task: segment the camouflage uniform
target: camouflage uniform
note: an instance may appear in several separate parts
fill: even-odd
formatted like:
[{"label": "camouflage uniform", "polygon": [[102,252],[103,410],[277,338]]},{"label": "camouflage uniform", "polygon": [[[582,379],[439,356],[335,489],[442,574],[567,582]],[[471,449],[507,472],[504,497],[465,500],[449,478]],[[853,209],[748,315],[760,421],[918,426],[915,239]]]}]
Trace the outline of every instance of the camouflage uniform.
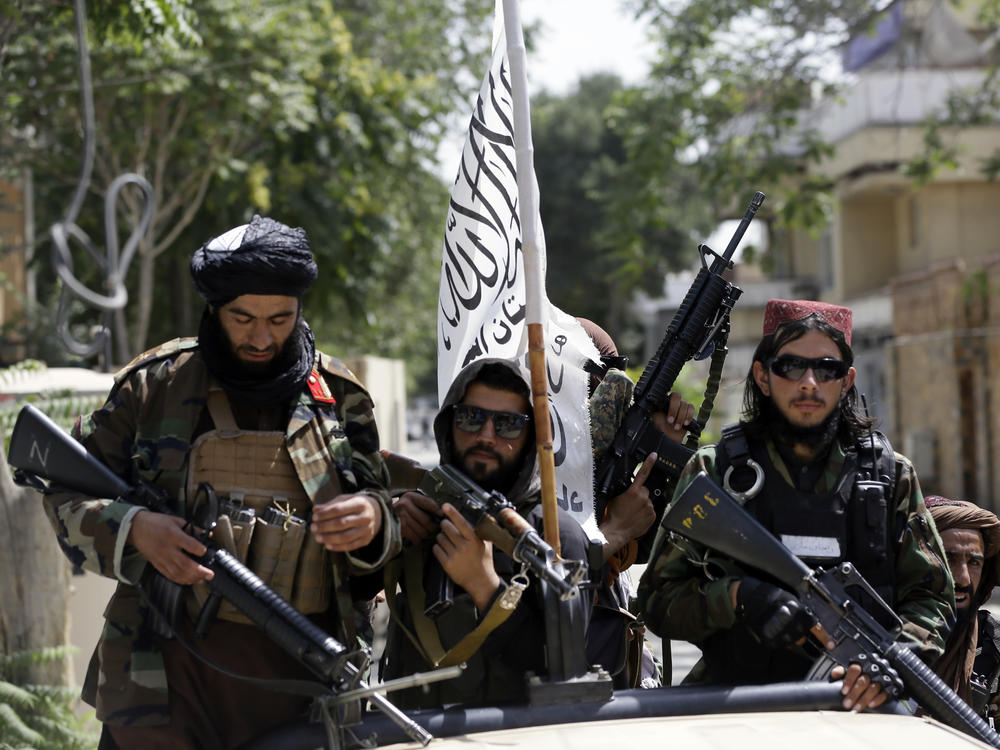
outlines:
[{"label": "camouflage uniform", "polygon": [[[61,493],[46,497],[46,509],[63,550],[72,563],[120,582],[105,612],[105,626],[85,679],[83,699],[97,708],[97,718],[108,724],[139,727],[163,725],[169,716],[167,684],[162,652],[147,627],[149,614],[134,585],[145,570],[146,560],[126,542],[133,517],[141,508],[119,499],[96,499],[82,495]],[[183,516],[187,499],[184,495],[188,454],[203,414],[210,377],[194,339],[176,339],[138,357],[116,375],[115,384],[103,408],[77,422],[74,434],[90,452],[130,484],[141,478],[167,491],[174,512]],[[382,537],[348,558],[350,572],[360,574],[377,569],[400,548],[398,526],[388,508],[387,471],[380,455],[372,402],[360,383],[341,362],[317,351],[316,365],[328,392],[319,400],[314,396],[316,385],[302,391],[287,422],[286,444],[300,481],[313,504],[324,503],[344,491],[358,491],[376,498],[383,509]],[[337,473],[330,473],[330,457],[336,464]]]},{"label": "camouflage uniform", "polygon": [[[924,502],[912,464],[898,452],[895,456],[896,475],[894,501],[901,532],[895,543],[895,600],[891,604],[904,623],[903,630],[907,639],[918,644],[925,659],[934,659],[943,652],[944,640],[953,619],[953,583],[946,563],[940,538]],[[708,553],[706,567],[698,567],[690,562],[687,554],[668,542],[666,533],[661,528],[654,547],[652,561],[639,584],[639,604],[648,626],[664,639],[679,639],[702,645],[711,637],[733,628],[737,621],[730,594],[730,586],[745,575],[736,561],[716,553]],[[717,482],[721,481],[715,467],[717,446],[708,446],[699,450],[684,469],[674,497],[683,492],[699,472],[705,471]],[[844,464],[845,454],[840,445],[834,442],[824,471],[812,489],[816,494],[832,490]],[[727,665],[710,663],[703,657],[684,681],[700,682],[727,672]],[[793,484],[788,469],[773,443],[768,438],[766,450],[786,483]],[[806,655],[800,651],[804,676],[808,663]],[[700,556],[706,550],[693,544],[694,553]]]}]

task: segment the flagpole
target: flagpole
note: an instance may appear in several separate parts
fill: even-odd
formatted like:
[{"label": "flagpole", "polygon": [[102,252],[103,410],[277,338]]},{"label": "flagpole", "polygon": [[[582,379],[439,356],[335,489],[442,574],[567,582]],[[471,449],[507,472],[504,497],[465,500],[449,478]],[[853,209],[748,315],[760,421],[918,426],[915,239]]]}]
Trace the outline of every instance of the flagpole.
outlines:
[{"label": "flagpole", "polygon": [[541,495],[545,539],[557,553],[561,553],[555,486],[555,466],[547,384],[543,317],[547,301],[544,292],[544,272],[537,242],[537,185],[534,177],[529,98],[527,89],[526,54],[517,0],[503,0],[504,24],[511,81],[513,112],[513,127],[518,196],[518,204],[526,287],[526,318],[530,375],[537,450],[541,481]]}]

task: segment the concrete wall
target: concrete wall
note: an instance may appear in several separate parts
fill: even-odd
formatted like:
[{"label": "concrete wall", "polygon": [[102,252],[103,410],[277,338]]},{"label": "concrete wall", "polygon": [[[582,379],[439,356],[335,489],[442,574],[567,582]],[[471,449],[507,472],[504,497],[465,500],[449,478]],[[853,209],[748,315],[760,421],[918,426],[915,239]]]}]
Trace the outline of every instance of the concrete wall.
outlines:
[{"label": "concrete wall", "polygon": [[937,494],[971,500],[996,510],[1000,507],[1000,472],[993,470],[1000,455],[995,441],[1000,420],[1000,400],[997,395],[996,374],[1000,359],[1000,305],[990,305],[990,292],[1000,291],[1000,262],[994,259],[983,264],[952,261],[897,279],[892,286],[895,328],[895,338],[891,345],[895,383],[898,430],[904,441],[899,448],[914,461],[925,494]]}]

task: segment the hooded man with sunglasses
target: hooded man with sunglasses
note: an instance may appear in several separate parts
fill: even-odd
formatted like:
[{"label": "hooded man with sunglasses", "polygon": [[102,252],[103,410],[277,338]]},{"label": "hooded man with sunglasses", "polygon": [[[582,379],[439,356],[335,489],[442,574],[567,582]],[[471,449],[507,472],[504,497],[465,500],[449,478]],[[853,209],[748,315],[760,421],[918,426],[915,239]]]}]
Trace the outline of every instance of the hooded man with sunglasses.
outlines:
[{"label": "hooded man with sunglasses", "polygon": [[[719,444],[700,449],[685,468],[674,496],[683,492],[699,472],[705,471],[810,567],[827,567],[850,560],[903,621],[902,640],[912,644],[927,662],[941,655],[945,638],[954,620],[954,590],[939,537],[924,502],[912,464],[877,433],[859,403],[851,345],[852,314],[849,308],[804,300],[770,300],[766,306],[763,331],[744,389],[744,421],[725,427]],[[662,529],[639,587],[639,602],[649,628],[662,637],[687,640],[702,648],[703,657],[684,681],[721,684],[756,684],[803,679],[820,652],[807,637],[811,623],[793,596],[760,571],[745,569],[731,559],[693,544],[675,544]],[[883,704],[887,693],[856,663],[845,671],[836,667],[832,677],[843,677],[844,708],[859,710]]]},{"label": "hooded man with sunglasses", "polygon": [[[387,573],[386,589],[392,613],[380,674],[383,680],[426,671],[440,665],[465,662],[467,666],[459,678],[393,693],[393,701],[403,707],[435,707],[453,703],[488,704],[524,701],[527,696],[526,674],[545,674],[543,602],[537,585],[519,575],[520,565],[478,537],[469,522],[449,502],[442,505],[417,492],[407,492],[397,499],[394,510],[401,522],[406,547],[396,566]],[[433,424],[442,464],[453,465],[484,489],[501,493],[529,523],[541,532],[540,482],[528,383],[518,365],[510,360],[482,358],[464,367],[452,384]],[[579,524],[559,510],[561,556],[568,560],[587,560],[589,540]],[[442,569],[455,585],[451,606],[428,610]],[[402,593],[393,597],[397,581]]]}]

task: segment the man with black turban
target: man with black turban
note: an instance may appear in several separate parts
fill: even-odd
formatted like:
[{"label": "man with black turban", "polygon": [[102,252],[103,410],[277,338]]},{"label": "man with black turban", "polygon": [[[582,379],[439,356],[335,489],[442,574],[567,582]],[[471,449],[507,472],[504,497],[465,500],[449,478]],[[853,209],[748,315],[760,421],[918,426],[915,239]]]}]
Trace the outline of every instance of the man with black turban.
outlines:
[{"label": "man with black turban", "polygon": [[[341,362],[315,349],[313,335],[301,312],[301,298],[318,276],[305,231],[257,216],[205,244],[191,257],[191,274],[206,303],[197,339],[176,339],[139,356],[118,374],[105,406],[76,424],[74,434],[90,452],[130,484],[142,478],[165,491],[171,513],[157,513],[122,498],[97,498],[65,492],[46,496],[47,509],[64,550],[74,563],[119,581],[105,615],[107,621],[84,684],[83,696],[104,724],[100,748],[234,748],[283,723],[306,717],[311,700],[259,682],[312,676],[229,603],[223,604],[205,632],[194,633],[193,623],[207,599],[211,571],[193,559],[207,551],[190,528],[205,522],[204,482],[212,486],[221,501],[213,541],[229,550],[294,606],[351,649],[367,626],[368,603],[381,587],[380,567],[400,549],[399,527],[387,505],[387,472],[380,454],[372,402],[364,388]],[[185,588],[179,606],[167,610],[169,627],[153,617],[144,593],[157,573]]]},{"label": "man with black turban", "polygon": [[995,719],[1000,701],[1000,620],[983,607],[1000,581],[1000,521],[994,513],[966,501],[952,500],[939,496],[928,496],[925,500],[941,538],[955,585],[956,608],[958,620],[947,641],[945,652],[935,665],[935,671],[957,694],[985,718]]}]

